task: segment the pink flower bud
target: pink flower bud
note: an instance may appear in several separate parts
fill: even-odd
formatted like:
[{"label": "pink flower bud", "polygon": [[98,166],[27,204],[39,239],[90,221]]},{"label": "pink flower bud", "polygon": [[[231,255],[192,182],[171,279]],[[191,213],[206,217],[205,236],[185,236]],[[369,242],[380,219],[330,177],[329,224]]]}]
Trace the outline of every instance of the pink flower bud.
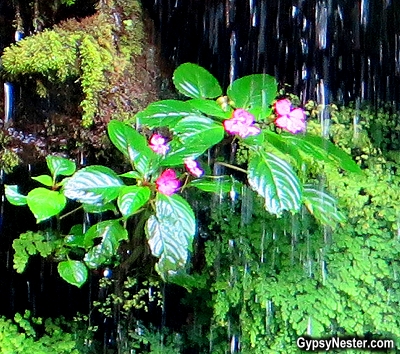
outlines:
[{"label": "pink flower bud", "polygon": [[196,177],[201,177],[199,176],[203,175],[204,171],[200,168],[199,167],[198,163],[194,160],[190,158],[188,158],[184,160],[185,166],[190,173]]},{"label": "pink flower bud", "polygon": [[149,147],[155,152],[159,154],[164,155],[168,152],[169,148],[170,147],[166,145],[166,139],[162,136],[158,134],[153,134],[151,138],[150,137],[150,142]]}]

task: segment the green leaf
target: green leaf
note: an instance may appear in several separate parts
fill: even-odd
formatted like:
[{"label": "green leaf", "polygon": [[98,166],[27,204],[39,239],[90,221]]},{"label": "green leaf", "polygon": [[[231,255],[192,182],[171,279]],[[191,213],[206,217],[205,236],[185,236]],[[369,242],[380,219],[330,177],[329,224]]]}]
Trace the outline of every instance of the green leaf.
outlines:
[{"label": "green leaf", "polygon": [[64,280],[73,285],[80,287],[86,282],[88,275],[88,270],[83,262],[71,260],[66,260],[68,261],[63,261],[58,264],[58,271],[60,275]]},{"label": "green leaf", "polygon": [[134,164],[136,169],[144,176],[145,176],[151,172],[150,170],[152,161],[157,160],[158,156],[151,149],[148,145],[147,139],[142,135],[130,126],[122,122],[113,119],[108,125],[108,133],[111,141],[119,151],[120,151]]},{"label": "green leaf", "polygon": [[231,109],[228,111],[224,111],[220,105],[215,101],[211,100],[197,99],[193,99],[188,101],[187,102],[196,109],[209,116],[216,117],[223,119],[228,119],[232,117],[232,114],[233,110]]},{"label": "green leaf", "polygon": [[[117,220],[107,220],[94,225],[85,233],[85,245],[88,247],[92,247],[89,252],[86,253],[84,260],[88,267],[94,269],[104,264],[107,264],[111,262],[113,258],[117,256],[117,252],[120,242],[128,239],[128,234],[126,229],[122,227]],[[101,239],[100,243],[93,247],[94,241],[97,237]]]},{"label": "green leaf", "polygon": [[130,216],[136,213],[142,206],[146,204],[149,199],[151,194],[151,190],[147,187],[135,186],[127,186],[122,188],[118,197],[117,202],[119,208],[122,214],[125,218]]},{"label": "green leaf", "polygon": [[336,199],[331,196],[323,191],[315,189],[316,188],[310,185],[305,185],[303,191],[303,201],[305,205],[309,211],[317,220],[323,224],[334,228],[340,223],[344,222],[345,218],[342,212],[337,209],[337,203]]},{"label": "green leaf", "polygon": [[288,155],[294,160],[292,160],[299,168],[304,161],[303,157],[298,146],[294,143],[292,144],[290,140],[286,140],[286,135],[282,134],[278,134],[269,130],[264,131],[266,141],[275,149],[281,153]]},{"label": "green leaf", "polygon": [[189,115],[198,114],[198,110],[188,103],[189,102],[174,100],[163,100],[149,104],[146,109],[136,114],[136,118],[139,124],[145,125],[152,129],[159,127],[172,127],[176,125],[181,119]]},{"label": "green leaf", "polygon": [[68,234],[64,239],[65,244],[71,247],[73,247],[86,248],[85,241],[85,237],[83,231],[83,227],[80,223],[76,225],[72,226]]},{"label": "green leaf", "polygon": [[50,187],[53,185],[53,180],[51,176],[47,175],[42,175],[35,177],[30,177],[34,180],[35,180],[44,185]]},{"label": "green leaf", "polygon": [[5,185],[5,195],[8,201],[12,204],[18,206],[26,205],[27,203],[26,196],[19,193],[18,190],[18,186],[16,185]]},{"label": "green leaf", "polygon": [[117,198],[117,197],[122,186],[124,185],[122,181],[113,170],[103,166],[95,166],[97,165],[84,168],[75,173],[73,176],[68,179],[64,186],[64,193],[67,198],[77,200],[82,203],[95,205],[100,204],[105,204]]},{"label": "green leaf", "polygon": [[27,198],[26,198],[28,206],[36,218],[38,223],[49,218],[58,214],[65,208],[66,204],[66,199],[64,195],[56,191],[52,191],[45,188],[40,187],[34,189],[28,193]]},{"label": "green leaf", "polygon": [[141,179],[142,177],[138,172],[134,171],[130,171],[119,175],[120,177],[136,179]]},{"label": "green leaf", "polygon": [[188,97],[193,98],[198,98],[202,99],[207,98],[214,98],[219,96],[222,94],[222,90],[216,78],[209,72],[205,69],[195,64],[190,63],[186,63],[181,65],[174,71],[173,82],[178,91]]},{"label": "green leaf", "polygon": [[174,166],[183,164],[183,160],[186,158],[192,158],[194,159],[201,155],[208,149],[221,141],[224,136],[224,129],[222,125],[213,121],[212,119],[202,116],[190,116],[181,120],[173,129],[174,133],[178,136],[170,142],[170,150],[165,158],[159,163],[163,166]]},{"label": "green leaf", "polygon": [[290,165],[285,161],[270,153],[260,151],[251,158],[248,169],[248,181],[253,190],[254,190],[265,199],[265,209],[272,214],[280,215],[284,210],[295,211],[299,211],[302,196],[300,183],[297,176]]},{"label": "green leaf", "polygon": [[145,229],[152,254],[159,259],[156,269],[164,279],[185,267],[188,256],[188,252],[192,250],[193,237],[195,233],[196,226],[194,213],[189,205],[183,198],[178,195],[166,196],[158,193],[156,201],[156,215],[152,215],[147,221]]},{"label": "green leaf", "polygon": [[189,183],[188,186],[192,186],[206,192],[218,193],[228,193],[232,191],[232,189],[236,189],[239,182],[227,176],[223,176],[220,178],[213,179],[207,178],[203,178],[194,180]]},{"label": "green leaf", "polygon": [[222,124],[214,122],[213,120],[207,117],[203,116],[188,116],[180,121],[172,130],[174,133],[179,134],[179,138],[184,142],[189,143],[194,143],[204,145],[210,147],[216,144],[222,140],[224,136],[224,129]]},{"label": "green leaf", "polygon": [[271,105],[277,95],[277,84],[274,77],[266,74],[254,74],[236,80],[228,87],[227,92],[228,97],[233,101],[236,108],[243,108],[247,110],[251,110],[251,113],[255,115],[257,120],[262,119],[270,115],[272,110]]},{"label": "green leaf", "polygon": [[46,158],[47,165],[52,175],[56,177],[60,175],[65,176],[69,176],[73,174],[76,170],[76,163],[68,159],[57,156],[48,155]]},{"label": "green leaf", "polygon": [[344,170],[352,173],[361,174],[362,172],[361,168],[357,164],[349,155],[325,138],[308,134],[303,136],[292,136],[284,134],[284,139],[297,146],[300,150],[316,159],[337,164]]},{"label": "green leaf", "polygon": [[103,213],[107,211],[110,211],[117,212],[117,209],[113,202],[107,202],[109,203],[101,204],[97,204],[93,205],[89,204],[82,204],[84,211],[88,213],[95,213],[95,214],[99,213]]}]

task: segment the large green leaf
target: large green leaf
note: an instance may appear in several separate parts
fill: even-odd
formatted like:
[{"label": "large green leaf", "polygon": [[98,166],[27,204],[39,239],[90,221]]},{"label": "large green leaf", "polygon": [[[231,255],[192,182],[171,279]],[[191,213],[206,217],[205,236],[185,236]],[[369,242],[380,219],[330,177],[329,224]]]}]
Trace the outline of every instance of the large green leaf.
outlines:
[{"label": "large green leaf", "polygon": [[325,138],[309,134],[305,135],[295,135],[282,133],[282,139],[293,147],[297,149],[304,154],[317,160],[335,164],[339,166],[346,171],[359,174],[363,172],[361,169],[351,157],[341,149]]},{"label": "large green leaf", "polygon": [[135,166],[138,171],[143,175],[149,174],[152,161],[158,158],[148,145],[147,139],[142,135],[130,126],[122,122],[113,119],[108,125],[108,132],[110,139],[117,149],[123,153]]},{"label": "large green leaf", "polygon": [[251,158],[248,168],[248,181],[253,190],[254,190],[265,199],[265,207],[267,211],[273,214],[279,215],[284,211],[298,211],[300,207],[302,198],[301,187],[299,180],[292,168],[287,162],[270,153],[260,151]]},{"label": "large green leaf", "polygon": [[177,134],[179,134],[179,138],[183,141],[189,143],[193,143],[203,145],[212,146],[216,144],[222,140],[224,135],[224,129],[222,124],[214,122],[213,120],[207,117],[203,116],[188,116],[180,121],[177,125],[172,128],[172,131]]},{"label": "large green leaf", "polygon": [[54,176],[55,177],[60,175],[65,176],[69,176],[73,174],[76,170],[76,166],[75,162],[65,158],[57,156],[48,155],[46,158],[47,165],[53,177]]},{"label": "large green leaf", "polygon": [[136,118],[139,124],[145,125],[152,129],[158,127],[172,127],[176,125],[181,119],[189,115],[198,114],[198,110],[188,103],[189,102],[174,100],[163,100],[149,104],[146,109],[136,114]]},{"label": "large green leaf", "polygon": [[193,99],[186,102],[188,102],[192,106],[203,113],[209,116],[217,117],[221,119],[227,119],[231,118],[232,114],[232,108],[227,111],[223,110],[222,108],[216,101],[212,100],[197,99]]},{"label": "large green leaf", "polygon": [[180,121],[176,126],[172,128],[173,132],[177,135],[170,143],[170,150],[164,160],[160,161],[162,166],[174,166],[182,164],[185,158],[192,158],[194,159],[201,155],[208,149],[221,141],[224,136],[224,129],[222,125],[205,116],[188,116]]},{"label": "large green leaf", "polygon": [[49,218],[58,214],[65,208],[66,204],[66,199],[64,195],[56,191],[52,191],[45,188],[40,187],[34,189],[29,192],[26,199],[28,206],[36,218],[38,223]]},{"label": "large green leaf", "polygon": [[147,221],[145,229],[152,254],[159,259],[156,269],[164,279],[175,272],[185,267],[188,256],[188,252],[192,250],[192,243],[196,227],[194,214],[190,206],[183,198],[178,195],[166,196],[158,193],[156,201],[156,215],[152,215]]},{"label": "large green leaf", "polygon": [[271,112],[271,105],[277,95],[277,84],[274,77],[266,74],[256,74],[252,75],[249,75],[234,81],[227,89],[227,94],[234,103],[235,107],[250,110],[256,117],[256,119],[262,119],[268,116]]},{"label": "large green leaf", "polygon": [[117,176],[115,172],[107,167],[94,165],[82,169],[77,172],[67,180],[64,186],[64,193],[67,198],[77,200],[82,203],[97,205],[98,204],[104,204],[117,198],[117,197],[122,186],[124,185],[121,179]]},{"label": "large green leaf", "polygon": [[[127,240],[128,238],[127,230],[121,226],[117,220],[107,220],[94,225],[85,233],[85,245],[88,247],[92,247],[86,255],[85,254],[84,261],[88,267],[94,269],[104,264],[110,263],[115,256],[117,256],[117,252],[119,245],[122,240]],[[99,238],[101,239],[100,243],[93,247],[94,240]]]},{"label": "large green leaf", "polygon": [[42,184],[48,187],[52,187],[53,185],[53,180],[51,176],[47,175],[42,175],[35,177],[31,177],[32,179],[37,181]]},{"label": "large green leaf", "polygon": [[174,72],[173,77],[173,82],[177,90],[186,96],[192,98],[214,98],[222,94],[222,90],[216,78],[209,72],[205,69],[195,64],[189,63],[181,64]]},{"label": "large green leaf", "polygon": [[305,185],[303,189],[303,201],[305,205],[310,212],[317,220],[323,224],[334,228],[340,223],[345,221],[345,218],[342,212],[339,211],[337,207],[337,200],[325,192],[317,189],[310,185]]},{"label": "large green leaf", "polygon": [[16,185],[5,185],[5,195],[8,201],[12,204],[18,206],[26,205],[27,203],[26,196],[19,193],[18,190],[18,186]]},{"label": "large green leaf", "polygon": [[80,261],[68,260],[67,261],[63,261],[58,264],[58,271],[60,275],[64,280],[73,285],[80,287],[86,282],[88,275],[88,270],[84,263]]},{"label": "large green leaf", "polygon": [[137,186],[127,186],[122,188],[118,197],[117,202],[119,209],[124,217],[128,217],[132,215],[138,211],[142,206],[146,204],[149,199],[151,194],[151,190],[147,187]]}]

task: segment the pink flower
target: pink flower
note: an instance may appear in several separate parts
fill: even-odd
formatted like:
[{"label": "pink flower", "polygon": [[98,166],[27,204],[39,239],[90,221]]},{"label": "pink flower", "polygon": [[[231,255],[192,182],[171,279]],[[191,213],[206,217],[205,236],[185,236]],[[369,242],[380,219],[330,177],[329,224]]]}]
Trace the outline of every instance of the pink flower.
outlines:
[{"label": "pink flower", "polygon": [[245,138],[251,135],[255,135],[259,134],[261,130],[258,127],[254,126],[255,117],[244,109],[236,109],[233,113],[233,117],[224,121],[223,123],[226,131],[231,134],[238,134],[241,138]]},{"label": "pink flower", "polygon": [[276,126],[286,131],[293,133],[293,134],[301,132],[306,129],[305,114],[302,108],[298,108],[292,109],[291,102],[287,99],[283,99],[275,102],[275,110],[278,116],[275,120]]},{"label": "pink flower", "polygon": [[155,152],[159,154],[164,155],[168,152],[169,148],[170,147],[166,145],[166,139],[162,136],[158,134],[153,134],[151,138],[150,137],[150,142],[149,147]]},{"label": "pink flower", "polygon": [[169,196],[173,194],[178,190],[180,186],[180,182],[177,178],[176,173],[175,171],[171,169],[166,169],[156,181],[157,189],[157,191],[168,196]]},{"label": "pink flower", "polygon": [[200,177],[204,172],[199,166],[197,162],[194,160],[190,158],[187,158],[184,160],[185,166],[190,173],[196,177]]}]

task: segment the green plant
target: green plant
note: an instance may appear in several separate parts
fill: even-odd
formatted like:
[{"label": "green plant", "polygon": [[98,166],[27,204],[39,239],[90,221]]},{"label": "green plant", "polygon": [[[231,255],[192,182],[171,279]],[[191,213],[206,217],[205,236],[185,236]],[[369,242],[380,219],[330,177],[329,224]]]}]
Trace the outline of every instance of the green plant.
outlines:
[{"label": "green plant", "polygon": [[16,314],[13,321],[0,316],[0,352],[6,354],[17,354],[29,352],[37,354],[78,354],[91,353],[85,342],[90,340],[90,334],[79,328],[76,323],[68,323],[61,319],[54,320],[48,319],[44,321],[40,318],[32,318],[28,310],[24,315]]},{"label": "green plant", "polygon": [[[323,179],[329,192],[337,196],[347,222],[336,228],[322,228],[305,212],[294,215],[286,213],[277,221],[262,210],[253,192],[247,190],[240,200],[223,204],[220,208],[215,208],[205,252],[206,265],[199,276],[203,279],[201,287],[191,293],[212,293],[200,304],[201,312],[196,319],[198,332],[209,337],[213,353],[224,353],[228,346],[226,338],[239,342],[241,353],[300,353],[295,340],[300,336],[308,335],[314,338],[336,336],[358,336],[371,335],[375,338],[392,338],[398,347],[400,340],[400,317],[397,312],[399,301],[397,278],[399,273],[399,243],[400,179],[397,164],[389,159],[397,148],[395,142],[379,149],[374,125],[370,124],[376,116],[375,110],[367,107],[357,111],[353,107],[333,108],[334,117],[331,128],[331,139],[345,150],[353,153],[363,166],[364,175],[347,175],[318,162],[306,172],[307,181]],[[386,127],[383,119],[392,115],[379,113],[377,121],[382,124],[381,136],[392,135],[390,122]],[[192,338],[192,346],[201,344],[198,352],[209,352],[209,343],[203,343],[197,338]],[[310,128],[320,133],[316,117],[312,116],[308,123]],[[357,126],[353,126],[355,112],[360,116]],[[345,352],[356,353],[369,352],[353,349]],[[193,303],[193,295],[189,293],[189,303]],[[354,127],[359,135],[354,139]]]},{"label": "green plant", "polygon": [[[320,221],[332,227],[345,219],[337,209],[335,200],[317,187],[302,184],[294,169],[287,161],[296,161],[300,172],[302,165],[317,160],[326,165],[359,173],[359,168],[346,154],[329,142],[316,136],[288,134],[275,129],[269,117],[276,94],[276,81],[268,75],[251,75],[235,81],[228,89],[225,97],[216,79],[204,69],[194,64],[183,64],[174,72],[174,82],[177,89],[191,99],[187,101],[166,100],[153,103],[136,115],[137,123],[152,128],[169,129],[169,142],[159,134],[153,134],[149,143],[145,136],[127,124],[114,120],[108,124],[108,134],[112,143],[129,161],[131,170],[119,175],[110,168],[103,166],[89,166],[77,171],[74,161],[48,155],[47,162],[51,174],[34,177],[43,187],[34,188],[26,196],[19,193],[16,186],[6,186],[6,198],[15,205],[28,205],[38,223],[53,217],[57,219],[57,225],[72,212],[61,215],[69,199],[81,203],[80,208],[89,213],[113,212],[115,217],[93,225],[86,231],[76,224],[66,236],[59,228],[51,232],[59,242],[55,251],[59,263],[58,270],[61,276],[72,284],[80,286],[86,281],[89,269],[122,263],[121,267],[127,269],[138,260],[144,248],[132,248],[130,257],[122,259],[118,251],[121,243],[132,246],[142,242],[144,229],[152,255],[158,258],[156,269],[163,279],[173,279],[184,271],[196,229],[195,215],[188,202],[175,192],[194,188],[209,192],[227,193],[240,184],[232,177],[206,175],[197,161],[207,150],[219,144],[221,148],[238,140],[247,153],[248,159],[247,169],[224,162],[222,156],[218,156],[214,163],[245,175],[250,188],[262,198],[266,212],[279,216],[286,212],[297,213],[303,204]],[[300,117],[299,125],[304,126],[303,114],[300,108],[291,109],[289,100],[280,100],[276,104],[283,108],[275,122],[284,125]],[[128,231],[128,220],[134,220],[133,229]]]}]

